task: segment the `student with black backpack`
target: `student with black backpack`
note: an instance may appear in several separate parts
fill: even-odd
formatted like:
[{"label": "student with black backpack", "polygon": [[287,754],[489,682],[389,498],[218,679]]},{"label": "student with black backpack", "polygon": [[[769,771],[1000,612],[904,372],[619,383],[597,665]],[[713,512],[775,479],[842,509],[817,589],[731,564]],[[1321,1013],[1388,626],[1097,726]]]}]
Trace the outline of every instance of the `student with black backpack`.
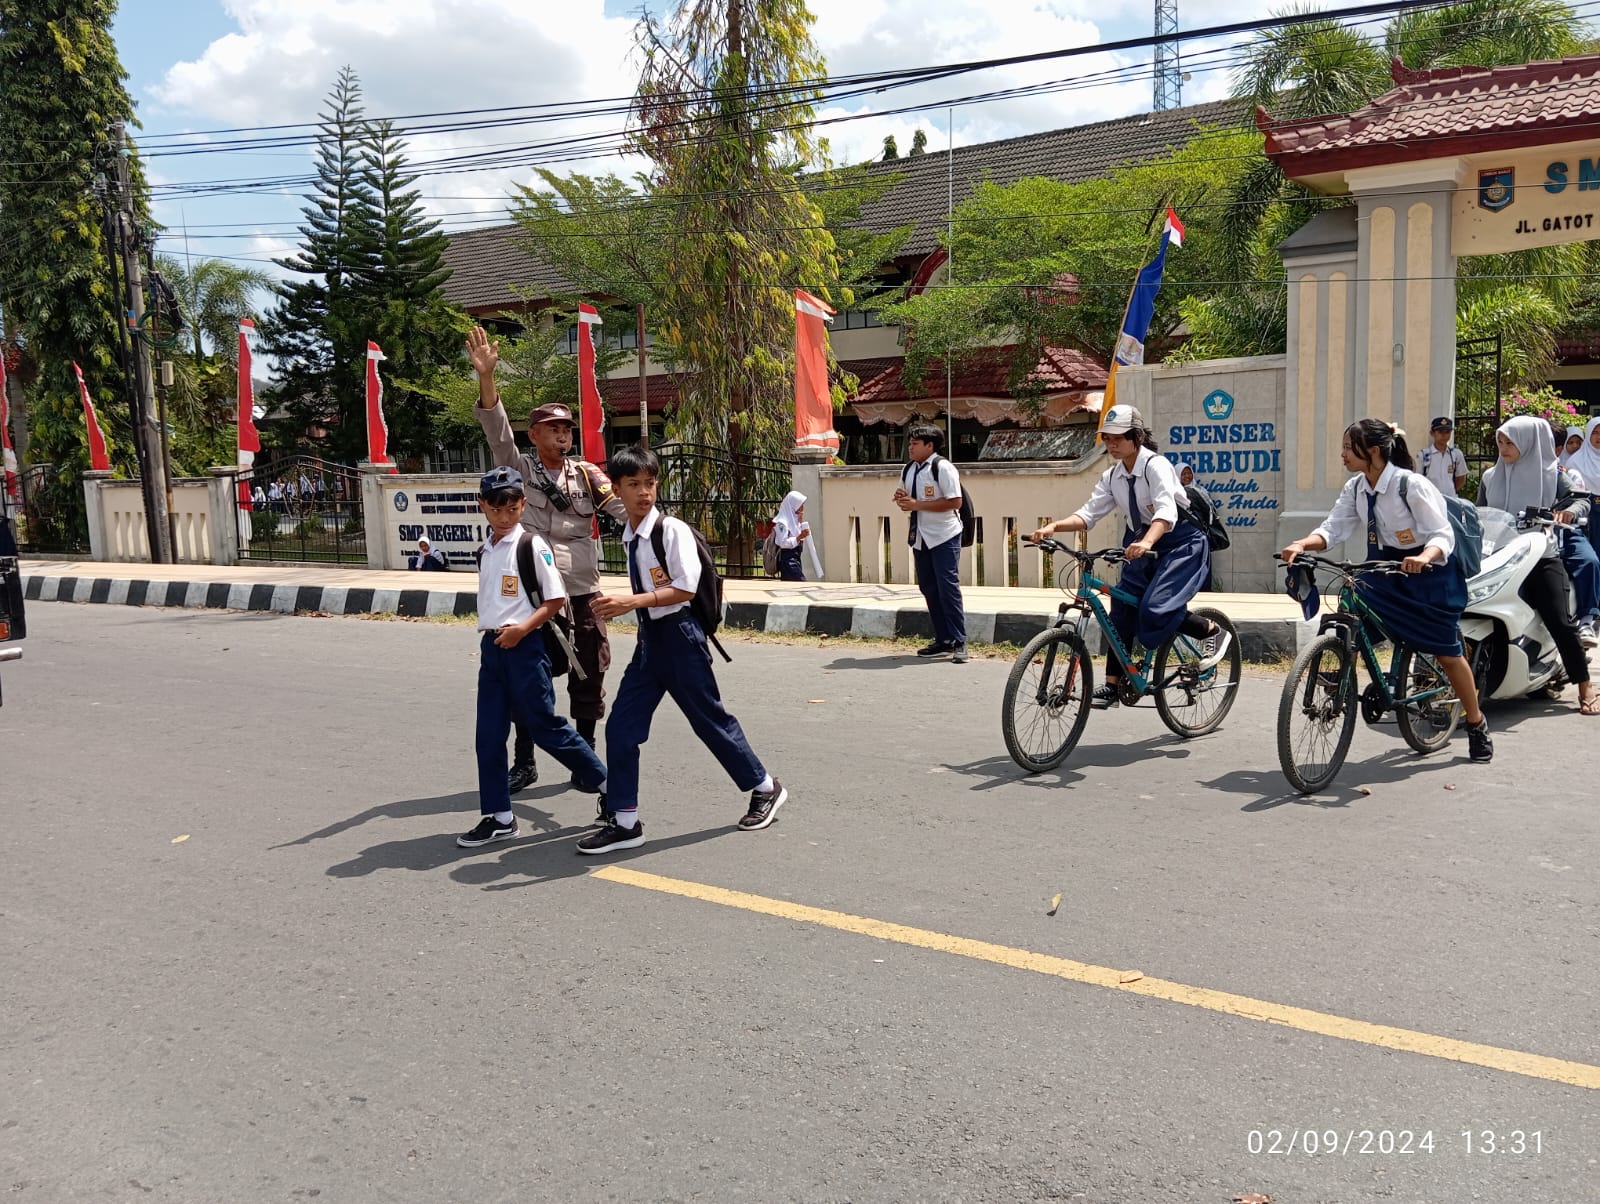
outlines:
[{"label": "student with black backpack", "polygon": [[902,483],[893,496],[896,506],[911,517],[908,536],[919,586],[927,604],[934,640],[916,653],[920,657],[929,658],[949,653],[954,663],[964,663],[968,659],[962,594],[959,573],[961,549],[972,541],[965,537],[961,513],[965,499],[956,467],[940,455],[945,433],[931,424],[917,424],[908,431],[908,463],[902,471]]},{"label": "student with black backpack", "polygon": [[599,854],[637,847],[645,840],[638,818],[641,746],[647,741],[653,716],[664,697],[670,696],[683,712],[696,736],[706,745],[741,791],[750,791],[749,807],[737,826],[746,832],[766,828],[789,797],[781,782],[768,773],[751,748],[739,722],[723,705],[709,649],[718,615],[706,611],[715,605],[715,570],[696,532],[681,520],[663,515],[654,508],[661,469],[656,456],[642,446],[614,450],[609,462],[613,484],[629,516],[623,535],[632,593],[595,597],[593,608],[604,620],[635,612],[639,624],[634,656],[625,670],[606,725],[609,783],[601,804],[607,819],[600,829],[577,841],[580,854]]}]

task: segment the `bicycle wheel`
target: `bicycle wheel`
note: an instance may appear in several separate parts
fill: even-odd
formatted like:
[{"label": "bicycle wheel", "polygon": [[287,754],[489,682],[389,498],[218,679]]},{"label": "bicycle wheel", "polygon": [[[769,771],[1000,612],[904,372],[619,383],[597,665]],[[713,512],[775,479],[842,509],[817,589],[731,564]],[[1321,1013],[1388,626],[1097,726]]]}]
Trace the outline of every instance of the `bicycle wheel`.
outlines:
[{"label": "bicycle wheel", "polygon": [[1277,731],[1280,766],[1286,778],[1300,793],[1312,793],[1330,783],[1341,768],[1349,749],[1357,716],[1355,668],[1349,648],[1338,635],[1328,634],[1319,637],[1299,653],[1286,679],[1279,707]]},{"label": "bicycle wheel", "polygon": [[1241,679],[1242,653],[1237,631],[1226,615],[1216,609],[1204,608],[1190,612],[1213,621],[1229,633],[1230,644],[1222,660],[1210,669],[1199,669],[1203,653],[1203,641],[1177,633],[1158,650],[1153,671],[1155,705],[1164,723],[1179,737],[1190,738],[1209,733],[1219,726],[1231,707]]},{"label": "bicycle wheel", "polygon": [[1078,742],[1087,719],[1093,672],[1086,648],[1076,632],[1067,628],[1051,628],[1039,634],[1023,648],[1007,679],[1002,702],[1002,729],[1008,752],[1018,765],[1031,773],[1044,772],[1062,763]]},{"label": "bicycle wheel", "polygon": [[1396,709],[1401,736],[1412,749],[1424,754],[1436,751],[1445,745],[1459,722],[1463,709],[1454,689],[1433,656],[1406,647],[1396,650],[1396,688],[1401,698],[1430,695],[1417,702],[1399,704]]}]

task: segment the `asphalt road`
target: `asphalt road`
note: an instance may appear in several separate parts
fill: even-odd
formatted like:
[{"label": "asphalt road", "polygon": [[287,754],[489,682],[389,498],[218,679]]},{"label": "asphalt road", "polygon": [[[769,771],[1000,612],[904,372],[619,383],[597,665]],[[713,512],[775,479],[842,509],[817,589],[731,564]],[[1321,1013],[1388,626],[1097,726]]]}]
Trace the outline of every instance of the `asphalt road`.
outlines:
[{"label": "asphalt road", "polygon": [[[23,662],[6,668],[0,742],[0,1194],[28,1201],[994,1200],[1226,1201],[1245,1192],[1298,1201],[1593,1201],[1600,1178],[1600,892],[1594,870],[1600,822],[1589,752],[1600,729],[1567,704],[1492,711],[1499,750],[1491,767],[1468,765],[1459,736],[1445,755],[1417,760],[1389,728],[1361,729],[1336,792],[1307,800],[1286,793],[1271,738],[1279,678],[1253,673],[1222,733],[1186,744],[1169,735],[1149,707],[1093,715],[1080,751],[1058,772],[1027,779],[1006,759],[997,717],[1006,663],[925,664],[878,646],[730,642],[724,696],[793,797],[767,832],[733,831],[744,805],[674,711],[663,710],[645,756],[647,845],[600,866],[572,852],[593,802],[547,780],[518,799],[523,839],[470,852],[452,842],[476,817],[471,739],[476,638],[464,626],[37,604]],[[1379,1039],[1394,1028],[1414,1034],[1410,1053]],[[1527,1074],[1506,1050],[1544,1055]]]}]

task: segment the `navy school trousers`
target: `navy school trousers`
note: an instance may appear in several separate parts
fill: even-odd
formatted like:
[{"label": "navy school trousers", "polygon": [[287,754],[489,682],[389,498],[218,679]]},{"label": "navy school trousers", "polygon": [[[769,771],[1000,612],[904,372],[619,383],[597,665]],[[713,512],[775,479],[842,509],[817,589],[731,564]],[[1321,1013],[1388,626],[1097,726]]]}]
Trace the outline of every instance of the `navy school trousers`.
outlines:
[{"label": "navy school trousers", "polygon": [[670,696],[684,714],[696,736],[709,749],[740,791],[752,791],[764,781],[767,772],[751,748],[739,722],[723,705],[713,669],[708,641],[699,623],[686,607],[656,620],[640,610],[638,641],[614,698],[605,729],[608,771],[607,807],[614,812],[638,808],[641,746],[648,740],[653,716],[664,697]]},{"label": "navy school trousers", "polygon": [[606,767],[567,719],[555,712],[556,701],[542,629],[528,634],[514,648],[504,649],[495,645],[496,632],[482,633],[477,699],[476,747],[481,813],[488,815],[511,810],[506,742],[514,718],[521,729],[530,733],[535,744],[552,755],[585,787],[597,787],[606,780]]}]

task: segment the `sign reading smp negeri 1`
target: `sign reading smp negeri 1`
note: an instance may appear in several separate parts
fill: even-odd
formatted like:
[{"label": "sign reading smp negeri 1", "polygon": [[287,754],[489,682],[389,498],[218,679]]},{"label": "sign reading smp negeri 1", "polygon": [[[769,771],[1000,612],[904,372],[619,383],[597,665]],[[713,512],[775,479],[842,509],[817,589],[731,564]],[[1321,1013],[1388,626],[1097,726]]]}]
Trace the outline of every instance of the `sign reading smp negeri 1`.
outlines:
[{"label": "sign reading smp negeri 1", "polygon": [[1194,470],[1198,483],[1211,495],[1225,524],[1231,528],[1262,527],[1261,518],[1272,519],[1279,507],[1277,477],[1282,468],[1276,421],[1227,422],[1234,412],[1234,398],[1225,391],[1217,388],[1206,396],[1200,406],[1210,422],[1170,425],[1167,438],[1167,457],[1176,464],[1188,463]]},{"label": "sign reading smp negeri 1", "polygon": [[1451,251],[1457,256],[1506,252],[1600,238],[1600,144],[1579,144],[1569,147],[1545,148],[1491,158],[1476,157],[1468,161],[1465,182],[1453,197]]},{"label": "sign reading smp negeri 1", "polygon": [[478,478],[422,477],[396,477],[384,482],[383,533],[388,545],[388,564],[404,569],[418,553],[418,540],[425,535],[434,548],[444,553],[452,570],[476,572],[476,553],[489,533],[478,505]]}]

